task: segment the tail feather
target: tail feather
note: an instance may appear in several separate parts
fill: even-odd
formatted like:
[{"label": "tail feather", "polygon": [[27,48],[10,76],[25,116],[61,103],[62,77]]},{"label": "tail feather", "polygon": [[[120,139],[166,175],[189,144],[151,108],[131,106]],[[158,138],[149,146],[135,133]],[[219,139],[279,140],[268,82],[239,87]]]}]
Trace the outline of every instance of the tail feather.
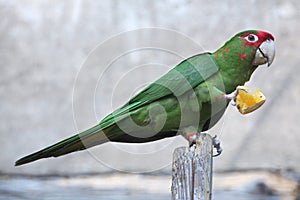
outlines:
[{"label": "tail feather", "polygon": [[112,126],[107,128],[103,130],[101,128],[99,125],[97,125],[83,132],[73,136],[55,144],[43,149],[39,151],[24,157],[20,159],[15,162],[15,166],[18,166],[44,158],[53,157],[58,157],[69,153],[86,149],[96,145],[104,143],[108,141],[107,137],[105,136],[105,132],[109,131],[112,127]]}]

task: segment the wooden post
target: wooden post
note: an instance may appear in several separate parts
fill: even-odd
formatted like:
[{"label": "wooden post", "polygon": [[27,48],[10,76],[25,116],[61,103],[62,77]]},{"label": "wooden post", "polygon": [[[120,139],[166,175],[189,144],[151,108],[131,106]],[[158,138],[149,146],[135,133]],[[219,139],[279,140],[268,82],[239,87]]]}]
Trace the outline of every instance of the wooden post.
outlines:
[{"label": "wooden post", "polygon": [[213,150],[212,139],[210,135],[206,134],[200,134],[199,138],[197,139],[196,144],[191,147],[180,147],[175,150],[173,155],[172,174],[172,200],[210,200],[212,192],[212,158]]}]

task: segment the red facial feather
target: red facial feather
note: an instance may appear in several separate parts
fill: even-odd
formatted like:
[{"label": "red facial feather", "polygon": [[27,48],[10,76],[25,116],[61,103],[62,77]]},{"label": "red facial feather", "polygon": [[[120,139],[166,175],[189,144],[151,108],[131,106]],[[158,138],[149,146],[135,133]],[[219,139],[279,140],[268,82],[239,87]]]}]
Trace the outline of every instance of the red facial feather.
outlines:
[{"label": "red facial feather", "polygon": [[[265,41],[269,39],[273,40],[273,41],[275,40],[273,36],[273,35],[270,34],[270,33],[262,31],[258,31],[258,33],[256,34],[251,32],[247,33],[245,33],[242,37],[246,42],[245,46],[253,46],[258,47]],[[258,38],[259,39],[255,42],[250,42],[245,38],[251,34],[256,35]]]},{"label": "red facial feather", "polygon": [[239,53],[239,56],[240,60],[246,60],[247,58],[246,54]]}]

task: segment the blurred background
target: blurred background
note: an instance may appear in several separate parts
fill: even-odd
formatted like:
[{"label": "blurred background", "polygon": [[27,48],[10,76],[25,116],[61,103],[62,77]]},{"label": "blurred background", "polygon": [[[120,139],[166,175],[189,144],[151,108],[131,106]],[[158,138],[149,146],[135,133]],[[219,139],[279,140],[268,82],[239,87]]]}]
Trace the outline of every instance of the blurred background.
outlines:
[{"label": "blurred background", "polygon": [[[93,148],[92,151],[84,151],[53,159],[46,159],[19,167],[14,167],[14,162],[19,158],[56,142],[93,125],[115,108],[121,105],[140,87],[154,80],[185,57],[202,52],[216,50],[235,34],[246,29],[259,29],[271,32],[275,36],[276,48],[276,57],[271,67],[260,67],[254,74],[248,86],[253,89],[258,88],[267,96],[267,101],[262,108],[248,115],[242,116],[233,106],[229,106],[221,122],[209,133],[213,135],[217,134],[225,151],[222,155],[214,159],[215,182],[215,199],[225,199],[226,195],[235,195],[236,199],[246,199],[247,195],[260,193],[260,186],[267,192],[262,194],[267,199],[296,199],[300,169],[299,143],[300,139],[299,116],[300,81],[297,77],[300,71],[299,64],[300,3],[296,0],[237,1],[233,0],[207,2],[202,0],[149,1],[117,0],[98,1],[88,0],[39,1],[35,0],[17,1],[18,0],[4,1],[0,0],[0,60],[1,66],[0,83],[0,128],[2,152],[0,158],[0,199],[64,199],[71,198],[94,199],[98,197],[109,199],[145,198],[149,194],[159,199],[170,199],[170,193],[172,152],[176,147],[188,145],[182,138],[178,137],[142,145],[131,145],[107,144]],[[118,63],[114,63],[111,68],[101,64],[106,55],[113,55],[121,49],[130,50],[131,44],[136,42],[134,38],[138,41],[152,41],[157,46],[164,44],[180,52],[180,56],[166,53],[148,52],[137,53]],[[151,151],[167,146],[168,151],[142,161],[133,156],[131,160],[123,156],[117,149],[135,153]],[[143,33],[135,30],[153,27],[172,32],[172,37]],[[136,66],[151,62],[162,64],[163,68],[156,64],[153,69],[131,70]],[[113,39],[129,31],[133,31],[129,41]],[[147,172],[147,174],[124,174],[119,172]],[[103,156],[99,159],[94,157],[93,151]],[[247,178],[238,175],[237,172],[248,174]],[[283,185],[287,182],[285,189],[278,191]],[[91,96],[83,96],[88,90]],[[46,195],[55,191],[56,195]]]}]

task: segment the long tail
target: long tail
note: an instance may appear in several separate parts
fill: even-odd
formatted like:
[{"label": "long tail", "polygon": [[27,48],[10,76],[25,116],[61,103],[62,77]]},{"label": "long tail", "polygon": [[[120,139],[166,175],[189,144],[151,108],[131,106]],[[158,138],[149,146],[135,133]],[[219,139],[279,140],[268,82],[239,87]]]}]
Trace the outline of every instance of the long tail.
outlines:
[{"label": "long tail", "polygon": [[109,131],[113,126],[111,126],[105,129],[103,129],[98,125],[97,125],[83,132],[73,136],[55,144],[43,149],[39,151],[24,157],[20,159],[15,162],[15,166],[18,166],[44,158],[51,157],[57,157],[76,151],[83,150],[96,145],[104,143],[108,141],[108,139],[105,135],[105,133]]}]

